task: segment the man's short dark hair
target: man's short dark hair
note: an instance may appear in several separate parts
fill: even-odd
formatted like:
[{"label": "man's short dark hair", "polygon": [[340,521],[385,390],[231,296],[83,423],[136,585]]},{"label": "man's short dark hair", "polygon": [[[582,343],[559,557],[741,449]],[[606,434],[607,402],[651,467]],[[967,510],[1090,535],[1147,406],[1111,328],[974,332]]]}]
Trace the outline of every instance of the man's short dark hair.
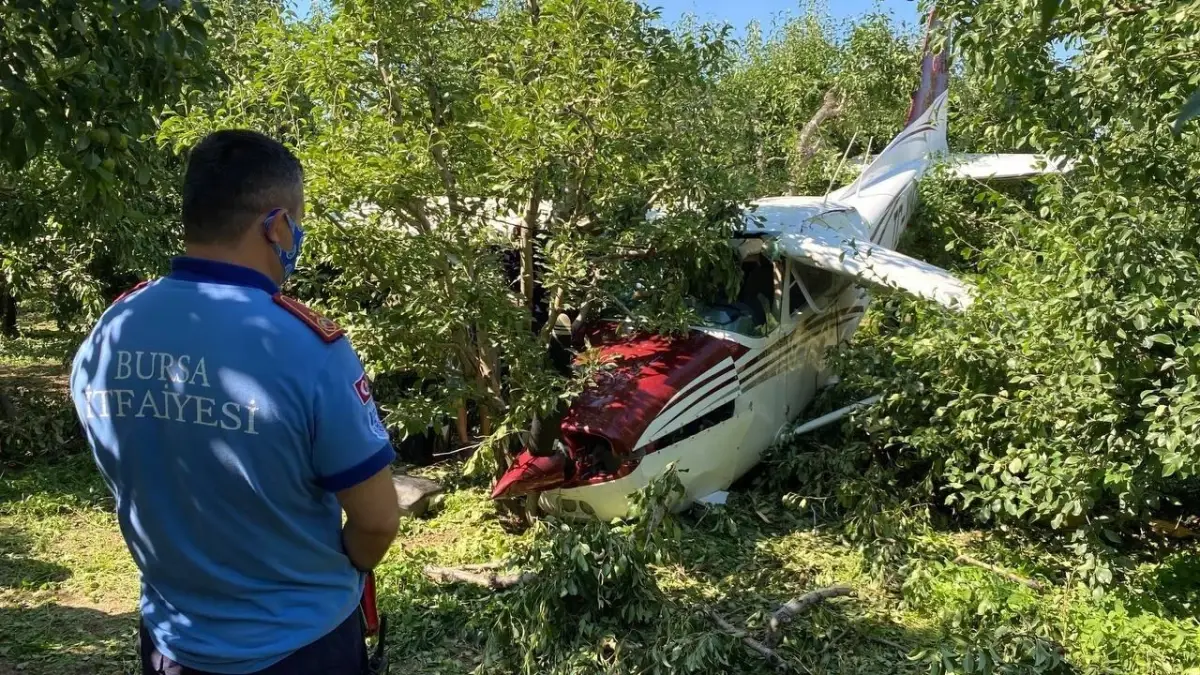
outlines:
[{"label": "man's short dark hair", "polygon": [[193,148],[189,157],[183,185],[182,215],[185,242],[206,244],[236,242],[254,222],[254,218],[264,215],[273,208],[290,206],[289,202],[302,192],[303,169],[297,157],[280,143],[260,133],[247,130],[222,130],[210,134]]}]

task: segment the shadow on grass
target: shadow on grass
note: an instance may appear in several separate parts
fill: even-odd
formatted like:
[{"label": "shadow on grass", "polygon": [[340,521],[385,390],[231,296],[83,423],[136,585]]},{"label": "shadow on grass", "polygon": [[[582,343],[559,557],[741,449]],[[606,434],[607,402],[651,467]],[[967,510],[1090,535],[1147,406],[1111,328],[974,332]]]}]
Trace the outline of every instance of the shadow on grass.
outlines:
[{"label": "shadow on grass", "polygon": [[[785,603],[824,586],[849,585],[854,594],[814,604],[781,628],[776,653],[792,664],[793,672],[884,674],[928,673],[928,665],[909,660],[908,655],[937,641],[936,633],[895,620],[897,602],[882,589],[868,582],[861,570],[861,558],[823,528],[824,523],[801,517],[745,493],[733,493],[727,506],[708,509],[701,507],[682,517],[685,525],[678,570],[681,587],[666,590],[671,601],[685,608],[711,609],[735,627],[764,642],[769,617]],[[750,648],[741,644],[733,652],[738,660],[729,672],[769,672],[771,663]]]},{"label": "shadow on grass", "polygon": [[0,588],[25,589],[36,589],[55,583],[64,581],[71,576],[71,571],[62,565],[37,559],[28,555],[32,542],[23,532],[7,527],[0,527]]},{"label": "shadow on grass", "polygon": [[52,603],[0,608],[0,675],[125,675],[137,672],[137,616],[133,612],[112,614],[94,608],[70,606]]}]

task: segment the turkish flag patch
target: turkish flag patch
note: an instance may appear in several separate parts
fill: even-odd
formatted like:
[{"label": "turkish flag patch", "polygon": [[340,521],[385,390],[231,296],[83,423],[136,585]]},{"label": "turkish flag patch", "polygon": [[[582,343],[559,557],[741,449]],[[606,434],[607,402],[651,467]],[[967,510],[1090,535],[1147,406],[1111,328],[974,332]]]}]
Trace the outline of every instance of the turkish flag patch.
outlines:
[{"label": "turkish flag patch", "polygon": [[354,384],[354,389],[362,404],[367,404],[371,399],[372,395],[369,381],[365,372]]}]

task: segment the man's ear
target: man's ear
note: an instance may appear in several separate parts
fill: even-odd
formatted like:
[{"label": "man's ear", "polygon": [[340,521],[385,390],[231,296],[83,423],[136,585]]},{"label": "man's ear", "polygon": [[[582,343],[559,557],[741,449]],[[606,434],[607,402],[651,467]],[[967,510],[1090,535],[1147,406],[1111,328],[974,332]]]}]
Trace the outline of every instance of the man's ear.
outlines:
[{"label": "man's ear", "polygon": [[274,209],[268,216],[265,228],[265,237],[272,243],[284,248],[285,239],[290,233],[285,214],[285,210],[281,209]]}]

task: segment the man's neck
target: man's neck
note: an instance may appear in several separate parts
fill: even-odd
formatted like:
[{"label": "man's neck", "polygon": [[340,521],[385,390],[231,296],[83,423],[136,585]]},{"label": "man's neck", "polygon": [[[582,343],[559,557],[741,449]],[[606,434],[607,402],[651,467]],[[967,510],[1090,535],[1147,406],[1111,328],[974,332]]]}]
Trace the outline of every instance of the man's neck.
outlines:
[{"label": "man's neck", "polygon": [[205,244],[188,243],[185,247],[185,255],[192,258],[207,260],[246,267],[261,273],[270,279],[274,279],[273,271],[253,256],[249,255],[241,249]]}]

